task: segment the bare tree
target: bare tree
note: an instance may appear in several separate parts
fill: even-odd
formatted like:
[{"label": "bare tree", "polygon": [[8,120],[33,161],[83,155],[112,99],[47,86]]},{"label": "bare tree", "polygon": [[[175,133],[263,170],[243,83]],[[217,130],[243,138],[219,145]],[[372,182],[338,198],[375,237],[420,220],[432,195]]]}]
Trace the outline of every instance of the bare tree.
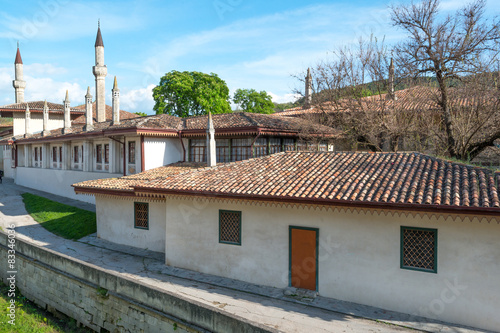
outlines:
[{"label": "bare tree", "polygon": [[477,0],[457,11],[456,15],[439,18],[439,0],[425,0],[416,4],[391,6],[391,16],[393,25],[402,29],[408,33],[408,38],[394,48],[395,61],[403,76],[414,78],[432,76],[437,80],[437,103],[444,131],[438,138],[444,139],[447,151],[450,156],[462,159],[472,158],[500,137],[500,118],[498,106],[498,90],[492,89],[491,81],[484,81],[484,77],[491,73],[498,62],[500,34],[498,19],[491,22],[484,18],[485,0]]}]

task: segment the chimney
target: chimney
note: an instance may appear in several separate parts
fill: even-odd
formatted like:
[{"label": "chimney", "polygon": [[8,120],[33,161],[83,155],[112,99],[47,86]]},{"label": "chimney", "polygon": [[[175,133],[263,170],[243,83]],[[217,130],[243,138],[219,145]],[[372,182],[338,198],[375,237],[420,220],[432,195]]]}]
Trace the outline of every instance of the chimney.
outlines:
[{"label": "chimney", "polygon": [[307,74],[305,80],[305,95],[304,108],[308,108],[311,106],[312,98],[312,77],[310,73],[310,68],[307,69]]},{"label": "chimney", "polygon": [[216,144],[214,135],[215,133],[212,118],[210,111],[209,112],[208,116],[207,133],[207,164],[210,168],[216,165]]},{"label": "chimney", "polygon": [[393,100],[397,100],[396,96],[395,95],[394,80],[395,82],[395,74],[394,67],[393,58],[391,58],[389,69],[388,89],[388,97]]},{"label": "chimney", "polygon": [[116,75],[114,78],[114,83],[112,91],[112,125],[119,125],[120,123],[120,112],[119,99],[120,91],[117,86],[117,84]]},{"label": "chimney", "polygon": [[88,87],[87,92],[85,96],[85,101],[86,121],[86,125],[84,126],[84,130],[87,131],[91,131],[94,129],[93,122],[92,100],[92,96],[90,93],[90,87]]},{"label": "chimney", "polygon": [[64,107],[64,126],[63,133],[65,134],[69,132],[71,127],[70,108],[70,103],[68,94],[68,90],[67,89],[65,100],[63,101]]},{"label": "chimney", "polygon": [[45,136],[50,135],[50,131],[48,129],[49,113],[49,109],[47,105],[47,102],[46,99],[44,104],[43,111],[43,127],[42,136]]},{"label": "chimney", "polygon": [[32,134],[31,132],[30,125],[30,121],[31,117],[29,108],[28,103],[26,103],[25,120],[25,132],[24,136],[25,138]]}]

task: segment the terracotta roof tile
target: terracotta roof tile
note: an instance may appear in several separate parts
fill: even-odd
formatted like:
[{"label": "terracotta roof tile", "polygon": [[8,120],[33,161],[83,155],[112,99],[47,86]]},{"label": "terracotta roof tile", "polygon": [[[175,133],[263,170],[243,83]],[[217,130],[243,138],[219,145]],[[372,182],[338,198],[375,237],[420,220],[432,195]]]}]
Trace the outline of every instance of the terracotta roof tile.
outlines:
[{"label": "terracotta roof tile", "polygon": [[[120,110],[120,121],[128,119],[136,118],[140,117],[139,115],[122,110]],[[113,113],[112,111],[112,107],[108,105],[106,105],[106,120],[111,122]],[[75,124],[85,124],[86,122],[85,114],[84,114],[79,117],[73,120],[72,123]],[[94,122],[97,122],[96,109],[96,102],[94,101],[92,105],[93,116]],[[74,110],[82,111],[85,112],[85,104],[74,107]]]},{"label": "terracotta roof tile", "polygon": [[[0,106],[0,110],[11,109],[12,111],[25,112],[27,103],[28,104],[31,112],[43,112],[44,105],[45,101],[28,101],[30,102],[16,103]],[[47,102],[47,105],[49,109],[49,112],[57,112],[64,113],[64,105],[55,103]],[[70,111],[76,113],[81,114],[82,110],[75,107],[70,109]]]},{"label": "terracotta roof tile", "polygon": [[249,160],[221,165],[211,168],[205,168],[173,176],[136,184],[136,191],[156,193],[194,193],[258,198],[262,197],[277,199],[303,199],[321,202],[338,201],[366,203],[386,203],[419,206],[441,206],[497,208],[500,215],[499,187],[500,173],[494,173],[490,170],[447,161],[418,153],[295,152],[286,152]]}]

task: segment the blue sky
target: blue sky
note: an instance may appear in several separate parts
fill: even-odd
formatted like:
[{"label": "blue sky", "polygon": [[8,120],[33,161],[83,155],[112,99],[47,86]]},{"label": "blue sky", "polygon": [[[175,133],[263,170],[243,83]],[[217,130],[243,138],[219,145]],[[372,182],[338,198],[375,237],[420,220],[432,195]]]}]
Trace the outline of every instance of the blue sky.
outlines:
[{"label": "blue sky", "polygon": [[[266,91],[278,102],[294,100],[293,90],[301,85],[293,76],[322,60],[336,47],[355,42],[358,36],[368,37],[371,32],[392,44],[405,36],[390,26],[386,1],[376,0],[326,1],[263,1],[235,0],[175,1],[156,0],[134,1],[110,1],[27,0],[3,2],[0,11],[0,91],[0,105],[14,102],[13,78],[16,44],[19,39],[24,66],[24,77],[27,82],[26,99],[61,102],[68,88],[72,106],[83,104],[86,87],[95,85],[92,69],[94,62],[94,44],[99,18],[105,47],[105,62],[108,68],[106,81],[107,101],[109,105],[113,78],[116,74],[121,92],[121,108],[133,112],[139,111],[153,114],[151,90],[159,81],[161,76],[172,70],[214,72],[226,81],[231,93],[240,87]],[[442,9],[453,10],[467,1],[461,0],[442,1]],[[489,0],[488,11],[499,11],[500,5]]]}]

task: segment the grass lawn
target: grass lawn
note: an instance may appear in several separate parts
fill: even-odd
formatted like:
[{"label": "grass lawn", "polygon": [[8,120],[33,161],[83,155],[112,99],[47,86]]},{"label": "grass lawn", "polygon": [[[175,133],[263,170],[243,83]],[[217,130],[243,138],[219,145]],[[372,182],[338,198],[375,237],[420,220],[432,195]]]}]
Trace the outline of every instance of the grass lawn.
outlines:
[{"label": "grass lawn", "polygon": [[49,333],[70,332],[81,333],[94,332],[86,328],[77,328],[75,320],[67,317],[60,319],[56,318],[51,314],[40,308],[35,304],[26,299],[16,290],[16,298],[15,327],[7,322],[11,319],[7,316],[10,303],[8,295],[8,287],[4,284],[0,282],[0,333],[14,332],[19,333]]},{"label": "grass lawn", "polygon": [[42,226],[49,231],[57,235],[67,239],[76,240],[88,235],[96,232],[96,214],[92,212],[56,202],[45,198],[28,193],[23,193],[22,196],[27,212]]}]

